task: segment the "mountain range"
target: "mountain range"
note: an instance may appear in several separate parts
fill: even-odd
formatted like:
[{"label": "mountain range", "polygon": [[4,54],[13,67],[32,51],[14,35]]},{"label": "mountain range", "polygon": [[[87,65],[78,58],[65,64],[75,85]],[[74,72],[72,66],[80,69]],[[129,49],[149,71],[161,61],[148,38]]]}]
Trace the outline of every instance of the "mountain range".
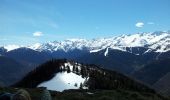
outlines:
[{"label": "mountain range", "polygon": [[150,51],[159,52],[166,52],[170,50],[170,44],[169,46],[170,40],[170,31],[155,31],[157,32],[147,33],[140,33],[128,35],[124,35],[112,37],[95,39],[90,40],[82,39],[69,39],[59,42],[57,41],[40,44],[41,43],[37,43],[33,45],[27,46],[9,45],[4,46],[5,49],[7,49],[7,51],[11,51],[11,50],[23,47],[32,49],[38,51],[47,51],[54,52],[60,50],[67,52],[75,49],[82,50],[86,50],[90,52],[90,53],[95,52],[102,51],[100,50],[106,49],[106,51],[104,55],[106,56],[108,52],[107,53],[107,48],[115,49],[117,50],[126,51],[137,55],[140,53],[135,53],[131,50],[126,49],[129,47],[144,47],[148,49],[143,52],[143,53],[152,52]]},{"label": "mountain range", "polygon": [[[28,46],[8,45],[0,47],[0,57],[4,58],[4,57],[12,59],[23,66],[21,69],[25,72],[25,74],[36,68],[39,65],[51,59],[55,58],[60,59],[65,58],[84,63],[89,64],[95,64],[104,68],[120,72],[130,77],[135,78],[140,81],[154,88],[159,92],[159,88],[157,84],[161,84],[160,79],[168,79],[169,75],[167,75],[170,71],[169,56],[170,58],[170,31],[156,31],[158,32],[142,33],[138,33],[134,34],[117,36],[113,37],[94,39],[90,40],[82,39],[70,39],[59,42],[57,41],[45,43],[38,43]],[[156,74],[158,70],[159,74]],[[164,66],[165,68],[167,70],[164,70]],[[2,68],[5,70],[7,68]],[[10,85],[9,83],[6,85]],[[12,62],[9,63],[13,64]]]}]

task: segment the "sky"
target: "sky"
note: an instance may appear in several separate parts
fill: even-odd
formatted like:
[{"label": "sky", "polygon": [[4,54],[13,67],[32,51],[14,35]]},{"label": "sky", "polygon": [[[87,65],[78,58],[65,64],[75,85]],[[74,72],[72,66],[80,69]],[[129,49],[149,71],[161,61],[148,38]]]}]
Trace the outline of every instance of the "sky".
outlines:
[{"label": "sky", "polygon": [[61,41],[66,39],[75,38],[82,38],[87,39],[100,38],[105,37],[118,36],[122,34],[131,34],[140,32],[144,32],[165,31],[170,30],[170,0],[0,0],[0,45],[15,44],[22,45],[26,45],[36,43],[42,43],[50,41]]}]

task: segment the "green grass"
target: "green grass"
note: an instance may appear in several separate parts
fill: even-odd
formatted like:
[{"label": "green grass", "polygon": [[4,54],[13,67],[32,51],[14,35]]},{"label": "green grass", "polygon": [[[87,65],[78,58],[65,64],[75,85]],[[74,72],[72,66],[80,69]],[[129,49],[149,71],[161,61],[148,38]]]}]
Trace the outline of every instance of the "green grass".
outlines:
[{"label": "green grass", "polygon": [[[63,92],[51,91],[50,92],[53,99],[54,100],[170,100],[170,99],[166,99],[161,96],[157,94],[142,92],[137,92],[133,91],[123,90],[117,89],[119,90],[68,90]],[[27,90],[29,92],[32,99],[33,100],[40,100],[43,90],[41,89],[24,89]],[[0,93],[5,92],[15,93],[18,89],[19,88],[0,88]],[[88,93],[92,93],[93,94],[88,94]]]}]

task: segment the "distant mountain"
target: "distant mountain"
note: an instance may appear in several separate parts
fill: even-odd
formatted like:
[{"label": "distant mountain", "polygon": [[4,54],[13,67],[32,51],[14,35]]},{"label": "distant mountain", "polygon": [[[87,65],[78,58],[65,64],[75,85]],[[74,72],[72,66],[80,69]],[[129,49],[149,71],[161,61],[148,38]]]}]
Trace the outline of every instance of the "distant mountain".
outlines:
[{"label": "distant mountain", "polygon": [[62,91],[66,89],[103,89],[108,90],[117,89],[121,89],[137,91],[149,92],[154,93],[154,90],[151,89],[144,85],[129,78],[128,77],[114,71],[112,71],[106,70],[94,65],[87,65],[78,63],[73,61],[70,61],[63,59],[60,60],[52,60],[45,63],[41,65],[34,70],[32,71],[20,81],[14,85],[12,86],[19,87],[25,87],[29,88],[42,87],[47,87],[47,89],[51,90],[55,90]]},{"label": "distant mountain", "polygon": [[17,81],[30,71],[34,69],[35,67],[41,63],[42,63],[52,58],[51,56],[50,56],[46,53],[39,52],[28,48],[20,48],[10,51],[6,52],[8,51],[4,48],[0,48],[1,55],[0,56],[0,81],[2,82],[4,86],[8,86],[8,85],[12,84]]},{"label": "distant mountain", "polygon": [[30,68],[31,69],[39,64],[44,62],[47,61],[47,60],[53,58],[49,55],[48,54],[48,53],[43,52],[39,52],[31,49],[22,47],[23,48],[14,49],[16,50],[9,51],[4,54],[4,56],[6,56],[10,58],[14,59],[22,64],[26,66],[29,66]]},{"label": "distant mountain", "polygon": [[24,76],[25,75],[25,71],[28,70],[28,69],[16,61],[10,58],[6,57],[0,56],[0,82],[1,86],[7,86],[13,84],[17,81],[21,79],[23,75]]},{"label": "distant mountain", "polygon": [[[1,53],[0,49],[0,54],[6,56],[10,57],[17,60],[22,63],[26,63],[26,65],[34,66],[52,58],[61,58],[74,59],[74,60],[86,63],[92,63],[104,66],[107,65],[96,60],[100,60],[99,59],[103,61],[103,62],[107,62],[107,64],[112,63],[113,64],[108,65],[108,68],[111,69],[119,71],[125,73],[130,73],[137,69],[135,67],[139,68],[149,62],[155,60],[153,59],[158,59],[161,57],[169,57],[166,55],[162,55],[165,53],[169,51],[170,49],[170,35],[169,31],[165,32],[159,31],[151,33],[140,33],[129,35],[123,35],[115,37],[105,38],[95,39],[91,40],[79,39],[70,39],[60,42],[56,41],[42,44],[38,43],[33,45],[23,47],[23,46],[10,45],[2,47],[5,51],[7,53]],[[118,55],[117,54],[121,54],[121,57]],[[128,66],[129,68],[126,67]]]},{"label": "distant mountain", "polygon": [[168,32],[155,32],[151,33],[140,33],[129,35],[123,35],[115,37],[105,38],[89,40],[81,39],[71,39],[60,42],[55,41],[39,45],[39,46],[36,45],[28,47],[38,51],[42,51],[47,50],[53,52],[58,50],[62,50],[66,52],[72,50],[77,49],[82,50],[86,49],[90,52],[97,52],[104,49],[108,48],[115,49],[119,50],[124,51],[130,52],[135,54],[139,54],[138,52],[134,52],[131,50],[127,50],[127,47],[142,47],[149,48],[142,53],[144,53],[152,51],[159,52],[165,52],[170,50],[170,33]]},{"label": "distant mountain", "polygon": [[[170,33],[169,31],[165,32],[161,31],[156,31],[158,32],[148,33],[140,33],[128,35],[124,35],[107,38],[94,39],[90,40],[82,39],[70,39],[60,42],[56,41],[42,44],[38,43],[30,46],[26,46],[26,48],[28,48],[39,51],[48,51],[52,52],[60,50],[62,50],[66,52],[69,51],[76,49],[81,50],[87,50],[90,52],[97,52],[107,48],[115,49],[125,51],[136,54],[140,54],[137,52],[133,52],[133,50],[127,48],[136,47],[142,47],[149,48],[143,51],[146,51],[142,53],[144,53],[152,51],[157,52],[165,52],[170,50]],[[19,48],[19,46],[13,45],[4,46],[8,51]],[[23,47],[22,45],[21,47]],[[12,48],[13,46],[13,49]]]}]

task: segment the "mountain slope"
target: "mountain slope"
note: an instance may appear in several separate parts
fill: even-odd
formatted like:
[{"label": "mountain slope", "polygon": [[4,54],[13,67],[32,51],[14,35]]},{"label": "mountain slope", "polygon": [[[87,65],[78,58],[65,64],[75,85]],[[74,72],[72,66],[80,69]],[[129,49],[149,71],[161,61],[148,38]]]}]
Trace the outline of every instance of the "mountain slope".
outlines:
[{"label": "mountain slope", "polygon": [[[78,88],[98,89],[103,89],[110,90],[119,88],[120,89],[139,91],[151,92],[154,93],[154,91],[146,86],[143,85],[121,74],[116,72],[103,69],[98,67],[94,65],[87,65],[76,63],[78,62],[63,60],[52,60],[50,61],[45,63],[40,66],[31,72],[20,81],[13,86],[22,87],[34,88],[45,82],[45,83],[50,81],[58,75],[58,73],[62,74],[63,73],[67,74],[71,73],[77,75],[78,75],[85,79],[80,85],[78,83]],[[40,85],[48,88],[53,85],[52,84],[50,85]],[[73,80],[75,80],[74,77],[69,77]],[[56,81],[55,85],[59,85]],[[69,86],[69,82],[64,84],[68,84]]]},{"label": "mountain slope", "polygon": [[25,70],[28,70],[23,68],[25,68],[25,67],[16,61],[10,58],[2,56],[0,56],[0,79],[1,83],[3,86],[7,86],[13,84],[17,81],[21,79],[23,75],[24,76],[25,74]]},{"label": "mountain slope", "polygon": [[51,55],[47,55],[49,54],[44,52],[40,52],[27,48],[18,48],[20,49],[16,49],[11,51],[6,52],[4,55],[13,59],[14,59],[20,63],[26,66],[30,67],[30,70],[39,64],[40,64],[53,57],[49,56]]},{"label": "mountain slope", "polygon": [[159,79],[153,86],[154,89],[158,91],[160,91],[158,92],[164,95],[169,96],[170,96],[170,83],[169,85],[170,81],[170,72],[168,72],[168,73]]},{"label": "mountain slope", "polygon": [[151,63],[148,64],[141,69],[135,72],[134,75],[136,78],[142,81],[151,85],[152,85],[156,82],[162,77],[168,73],[169,71],[170,73],[170,58],[165,58],[167,59],[156,60]]},{"label": "mountain slope", "polygon": [[137,59],[137,56],[128,52],[121,51],[117,50],[113,50],[108,48],[108,52],[109,52],[107,56],[105,56],[103,55],[106,50],[107,49],[101,50],[101,51],[88,54],[83,55],[77,58],[76,61],[77,61],[90,64],[91,63],[101,66],[107,69],[115,70],[119,72],[125,73],[129,73],[133,70],[135,69],[130,65],[134,65],[132,63],[135,59],[136,57]]}]

